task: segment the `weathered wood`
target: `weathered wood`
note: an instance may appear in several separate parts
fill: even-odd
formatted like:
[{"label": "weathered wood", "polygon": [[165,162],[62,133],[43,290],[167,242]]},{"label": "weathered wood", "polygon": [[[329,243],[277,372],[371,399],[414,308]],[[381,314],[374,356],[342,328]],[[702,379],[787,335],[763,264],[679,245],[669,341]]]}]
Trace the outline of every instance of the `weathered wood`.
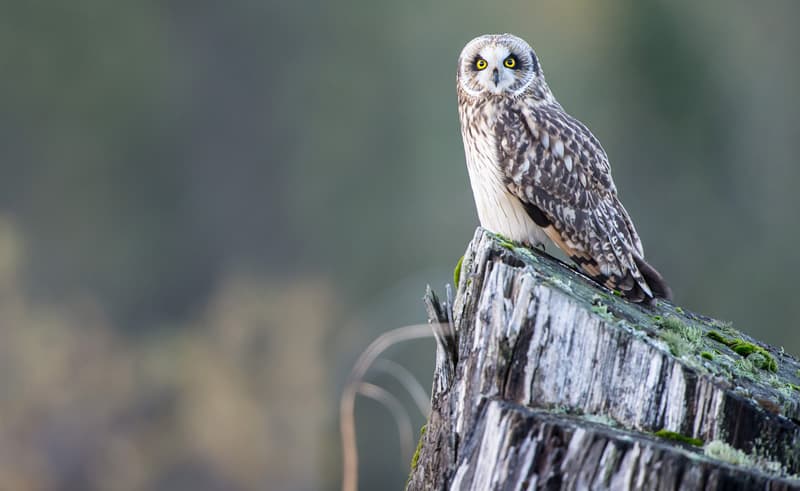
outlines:
[{"label": "weathered wood", "polygon": [[[754,489],[800,489],[800,481],[790,478],[800,472],[800,363],[776,348],[766,346],[718,321],[687,312],[662,301],[650,308],[628,303],[545,254],[520,248],[479,229],[465,254],[455,299],[443,304],[430,293],[426,300],[431,321],[446,326],[436,329],[439,339],[431,415],[407,489]],[[705,449],[654,436],[660,430],[705,441]]]}]

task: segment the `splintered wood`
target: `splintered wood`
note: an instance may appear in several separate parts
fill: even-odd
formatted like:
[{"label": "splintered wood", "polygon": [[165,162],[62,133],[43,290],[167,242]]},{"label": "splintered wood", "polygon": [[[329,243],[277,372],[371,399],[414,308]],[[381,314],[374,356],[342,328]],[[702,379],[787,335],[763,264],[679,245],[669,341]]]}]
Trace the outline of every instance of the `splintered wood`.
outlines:
[{"label": "splintered wood", "polygon": [[437,358],[431,413],[407,489],[521,490],[536,489],[636,489],[777,490],[800,489],[800,365],[797,360],[777,349],[760,343],[719,321],[689,313],[663,301],[650,308],[627,302],[544,253],[526,250],[478,228],[464,258],[454,299],[442,302],[431,291],[425,296],[431,323],[437,324]]}]

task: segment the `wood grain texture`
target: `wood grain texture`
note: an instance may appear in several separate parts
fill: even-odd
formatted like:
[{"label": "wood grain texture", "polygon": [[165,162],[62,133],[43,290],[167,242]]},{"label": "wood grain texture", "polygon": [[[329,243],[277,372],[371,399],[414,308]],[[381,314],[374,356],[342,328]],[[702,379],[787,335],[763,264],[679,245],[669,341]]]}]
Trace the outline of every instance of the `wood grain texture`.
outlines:
[{"label": "wood grain texture", "polygon": [[[454,300],[442,302],[430,292],[426,298],[430,320],[440,326],[432,409],[416,468],[412,470],[407,489],[800,489],[800,482],[788,477],[800,472],[800,398],[797,360],[772,347],[766,346],[718,321],[687,312],[662,301],[650,308],[626,302],[545,254],[517,247],[480,229],[467,250]],[[700,448],[654,437],[657,430],[667,430],[707,442],[721,441],[752,456],[750,464],[736,466],[705,456]],[[707,335],[712,331],[727,339],[735,339],[761,349],[758,355],[744,356]],[[770,371],[765,355],[774,358],[776,371]]]}]

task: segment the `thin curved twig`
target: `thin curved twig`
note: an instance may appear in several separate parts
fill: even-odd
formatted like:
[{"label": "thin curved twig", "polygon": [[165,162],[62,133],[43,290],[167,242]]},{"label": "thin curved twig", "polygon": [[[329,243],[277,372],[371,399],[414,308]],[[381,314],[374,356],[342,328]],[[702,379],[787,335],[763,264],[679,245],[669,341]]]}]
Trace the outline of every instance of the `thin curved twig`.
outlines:
[{"label": "thin curved twig", "polygon": [[404,462],[410,462],[413,443],[413,430],[410,417],[400,401],[392,394],[380,386],[370,383],[364,382],[359,385],[357,392],[378,402],[385,406],[391,413],[396,422],[400,441],[401,453]]},{"label": "thin curved twig", "polygon": [[423,416],[427,418],[430,412],[430,397],[415,376],[406,368],[398,363],[388,359],[380,359],[375,362],[373,369],[383,372],[391,376],[403,386],[412,398]]},{"label": "thin curved twig", "polygon": [[340,400],[340,427],[342,442],[343,459],[342,486],[342,491],[358,491],[358,461],[355,426],[355,399],[361,381],[369,368],[381,353],[392,346],[400,342],[433,336],[431,326],[427,324],[420,324],[393,329],[383,334],[370,344],[364,352],[360,355],[349,376]]}]

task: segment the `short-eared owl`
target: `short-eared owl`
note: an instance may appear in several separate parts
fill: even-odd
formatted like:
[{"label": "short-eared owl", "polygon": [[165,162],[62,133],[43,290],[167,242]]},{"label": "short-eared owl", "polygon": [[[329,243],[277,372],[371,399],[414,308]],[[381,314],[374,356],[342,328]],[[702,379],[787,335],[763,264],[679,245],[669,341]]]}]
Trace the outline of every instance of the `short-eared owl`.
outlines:
[{"label": "short-eared owl", "polygon": [[606,154],[596,137],[580,122],[566,113],[550,91],[534,51],[524,40],[509,34],[478,36],[465,46],[458,60],[457,87],[461,127],[470,179],[481,225],[489,230],[530,246],[543,245],[546,236],[563,251],[590,277],[609,288],[621,291],[626,298],[636,302],[650,302],[654,297],[671,298],[671,291],[659,273],[645,261],[642,245],[631,219],[618,198]]}]

